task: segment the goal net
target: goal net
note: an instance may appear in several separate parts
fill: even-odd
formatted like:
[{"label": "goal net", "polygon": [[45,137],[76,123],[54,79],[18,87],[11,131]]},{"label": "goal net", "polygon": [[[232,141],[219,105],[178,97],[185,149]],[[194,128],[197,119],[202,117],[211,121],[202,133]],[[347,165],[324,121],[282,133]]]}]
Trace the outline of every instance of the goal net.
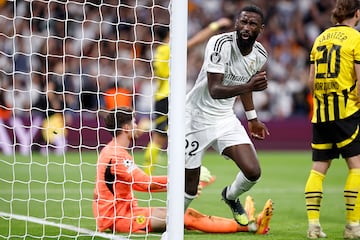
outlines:
[{"label": "goal net", "polygon": [[[0,0],[0,170],[0,238],[9,239],[17,238],[52,239],[68,238],[81,239],[95,239],[106,238],[111,239],[146,238],[161,235],[152,233],[141,234],[101,232],[97,229],[92,209],[97,157],[100,151],[111,138],[104,126],[103,117],[113,107],[126,105],[133,107],[137,118],[150,118],[154,112],[153,102],[156,85],[152,64],[156,47],[162,43],[153,31],[155,26],[170,26],[171,18],[171,0]],[[150,129],[144,130],[142,135],[129,150],[138,165],[142,168],[143,160],[143,152],[151,136]],[[167,206],[167,194],[155,193],[135,194],[141,206]],[[167,174],[167,161],[156,165],[155,174]]]}]

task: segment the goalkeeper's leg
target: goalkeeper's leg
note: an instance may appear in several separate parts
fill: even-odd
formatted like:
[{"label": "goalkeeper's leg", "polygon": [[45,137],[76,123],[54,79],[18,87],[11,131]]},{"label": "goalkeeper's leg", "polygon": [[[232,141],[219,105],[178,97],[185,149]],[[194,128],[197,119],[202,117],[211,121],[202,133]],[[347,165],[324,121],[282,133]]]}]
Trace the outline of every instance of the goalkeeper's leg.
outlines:
[{"label": "goalkeeper's leg", "polygon": [[257,229],[256,234],[267,234],[270,229],[270,221],[272,217],[273,213],[273,203],[271,199],[268,199],[265,204],[263,209],[262,212],[259,213],[256,219],[257,225]]},{"label": "goalkeeper's leg", "polygon": [[186,229],[191,230],[197,230],[208,233],[225,233],[244,232],[248,232],[248,226],[240,226],[235,220],[221,217],[205,215],[191,208],[188,208],[184,216],[184,224]]}]

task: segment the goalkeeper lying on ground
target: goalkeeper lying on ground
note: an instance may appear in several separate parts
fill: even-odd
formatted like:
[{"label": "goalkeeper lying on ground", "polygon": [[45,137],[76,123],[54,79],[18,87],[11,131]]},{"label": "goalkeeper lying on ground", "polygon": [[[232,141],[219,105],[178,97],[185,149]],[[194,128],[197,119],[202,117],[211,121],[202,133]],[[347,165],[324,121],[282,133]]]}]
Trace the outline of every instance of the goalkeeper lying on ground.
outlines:
[{"label": "goalkeeper lying on ground", "polygon": [[[166,228],[166,208],[162,207],[139,207],[137,201],[134,197],[133,191],[154,192],[162,192],[166,191],[167,181],[167,176],[149,176],[135,164],[134,160],[127,150],[132,140],[137,137],[135,133],[136,125],[131,108],[120,108],[108,114],[105,120],[106,127],[114,137],[102,150],[98,158],[97,169],[96,184],[94,194],[93,210],[98,230],[103,231],[144,233],[149,232],[164,232]],[[272,201],[268,200],[262,212],[255,218],[255,210],[252,197],[248,197],[246,201],[245,208],[252,222],[247,226],[240,226],[235,220],[220,217],[203,215],[195,210],[190,208],[185,213],[184,218],[185,228],[191,230],[197,230],[205,232],[218,233],[243,232],[251,231],[261,234],[267,233],[272,213]],[[204,170],[199,189],[200,190],[205,186],[212,183],[214,179],[208,170]]]}]

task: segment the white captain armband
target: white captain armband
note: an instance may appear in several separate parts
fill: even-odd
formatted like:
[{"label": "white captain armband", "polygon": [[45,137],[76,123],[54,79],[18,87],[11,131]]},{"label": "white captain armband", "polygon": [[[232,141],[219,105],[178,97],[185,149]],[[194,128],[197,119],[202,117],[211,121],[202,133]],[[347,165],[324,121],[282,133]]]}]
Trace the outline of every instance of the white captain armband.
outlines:
[{"label": "white captain armband", "polygon": [[249,110],[251,111],[246,111],[245,114],[248,121],[251,120],[256,119],[257,117],[256,111],[254,110]]}]

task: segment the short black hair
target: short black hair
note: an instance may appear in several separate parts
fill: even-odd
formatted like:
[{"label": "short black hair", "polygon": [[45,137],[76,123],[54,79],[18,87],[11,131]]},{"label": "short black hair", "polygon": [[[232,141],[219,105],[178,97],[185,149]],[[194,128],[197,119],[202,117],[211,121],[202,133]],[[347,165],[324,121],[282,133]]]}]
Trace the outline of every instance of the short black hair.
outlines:
[{"label": "short black hair", "polygon": [[133,119],[133,111],[131,108],[127,107],[121,107],[119,108],[113,109],[109,112],[105,118],[105,124],[106,128],[110,133],[113,137],[115,137],[122,132],[122,129],[124,125],[130,123]]},{"label": "short black hair", "polygon": [[245,11],[248,12],[252,12],[258,14],[261,18],[261,20],[262,24],[263,24],[265,20],[264,18],[264,14],[260,7],[259,7],[255,5],[250,5],[243,7],[237,15],[237,18],[239,18],[241,13]]}]

